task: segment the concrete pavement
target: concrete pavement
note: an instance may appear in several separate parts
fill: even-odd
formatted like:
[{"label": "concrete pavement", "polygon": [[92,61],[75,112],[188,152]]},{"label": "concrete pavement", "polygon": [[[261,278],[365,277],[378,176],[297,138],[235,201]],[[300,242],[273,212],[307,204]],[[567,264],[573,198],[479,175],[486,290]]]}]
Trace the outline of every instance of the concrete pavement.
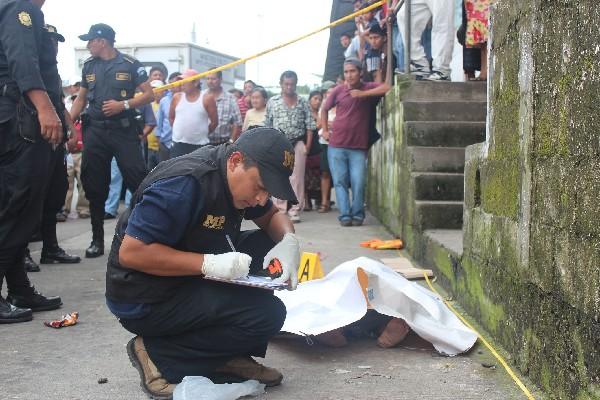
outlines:
[{"label": "concrete pavement", "polygon": [[[124,346],[131,336],[108,311],[104,302],[106,256],[74,265],[42,265],[42,272],[30,274],[30,278],[40,291],[48,295],[61,295],[64,304],[61,310],[36,313],[32,322],[0,326],[0,335],[3,344],[0,348],[0,399],[42,399],[147,399],[139,387],[139,376],[128,360]],[[525,397],[500,366],[488,368],[481,364],[498,364],[487,350],[478,343],[468,355],[450,358],[437,356],[430,345],[412,336],[402,346],[392,349],[379,349],[374,340],[354,340],[344,349],[334,349],[309,344],[302,338],[283,338],[274,340],[270,347],[265,363],[281,370],[285,377],[282,386],[269,389],[260,399],[518,399]],[[359,256],[392,257],[398,254],[393,251],[375,251],[362,248],[357,243],[372,237],[386,238],[390,237],[372,217],[368,217],[362,227],[341,228],[337,222],[335,210],[328,214],[302,213],[303,221],[296,227],[305,251],[320,252],[325,273],[340,263]],[[60,244],[67,252],[82,255],[91,238],[89,220],[70,220],[58,225]],[[45,327],[42,322],[72,311],[80,312],[80,322],[77,326],[56,330]],[[110,245],[115,220],[106,223],[106,246]],[[30,245],[34,259],[39,260],[40,242]],[[108,383],[98,384],[100,378],[108,378]]]}]

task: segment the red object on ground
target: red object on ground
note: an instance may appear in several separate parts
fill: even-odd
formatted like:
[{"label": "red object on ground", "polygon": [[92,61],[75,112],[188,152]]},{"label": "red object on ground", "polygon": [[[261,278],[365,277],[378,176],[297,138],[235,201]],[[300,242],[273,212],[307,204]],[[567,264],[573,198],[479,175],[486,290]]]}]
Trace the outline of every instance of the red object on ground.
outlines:
[{"label": "red object on ground", "polygon": [[72,312],[72,313],[64,315],[58,320],[49,321],[45,321],[44,324],[45,326],[57,329],[64,327],[71,326],[77,324],[79,314],[77,313],[79,312]]}]

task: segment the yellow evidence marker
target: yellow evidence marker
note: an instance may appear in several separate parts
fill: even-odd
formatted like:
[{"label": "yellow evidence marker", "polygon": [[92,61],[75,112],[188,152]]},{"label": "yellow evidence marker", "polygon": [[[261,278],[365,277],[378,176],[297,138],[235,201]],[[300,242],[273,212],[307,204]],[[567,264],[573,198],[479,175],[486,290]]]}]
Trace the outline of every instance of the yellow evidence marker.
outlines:
[{"label": "yellow evidence marker", "polygon": [[320,262],[319,254],[315,253],[304,252],[301,257],[300,264],[298,268],[298,282],[304,282],[316,279],[324,278],[324,274]]}]

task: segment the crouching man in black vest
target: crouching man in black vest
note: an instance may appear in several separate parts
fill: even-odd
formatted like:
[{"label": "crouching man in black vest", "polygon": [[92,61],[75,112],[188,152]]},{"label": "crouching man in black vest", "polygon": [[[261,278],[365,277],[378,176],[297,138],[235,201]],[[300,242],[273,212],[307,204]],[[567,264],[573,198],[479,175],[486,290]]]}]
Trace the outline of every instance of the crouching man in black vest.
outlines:
[{"label": "crouching man in black vest", "polygon": [[[295,289],[300,253],[292,222],[272,204],[270,197],[297,201],[289,180],[294,164],[294,152],[290,143],[281,132],[270,128],[256,128],[243,134],[236,143],[204,147],[190,154],[161,163],[144,180],[134,195],[129,209],[119,218],[108,262],[106,299],[108,307],[126,329],[137,335],[127,345],[128,356],[141,375],[143,389],[154,398],[171,398],[174,387],[186,376],[203,376],[222,382],[255,379],[269,386],[279,385],[283,377],[280,372],[257,363],[251,356],[264,357],[269,339],[280,331],[286,316],[285,306],[271,291],[208,280],[203,277],[236,278],[259,272],[275,257],[281,262],[283,274],[274,281],[289,282],[290,289]],[[240,231],[242,219],[252,220],[261,229]]]}]

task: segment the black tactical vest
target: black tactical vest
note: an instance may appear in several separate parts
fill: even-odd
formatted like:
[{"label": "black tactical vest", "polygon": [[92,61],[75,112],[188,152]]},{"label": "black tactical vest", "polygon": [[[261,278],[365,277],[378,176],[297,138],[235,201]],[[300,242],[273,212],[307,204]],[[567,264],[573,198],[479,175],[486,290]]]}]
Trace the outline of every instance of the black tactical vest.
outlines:
[{"label": "black tactical vest", "polygon": [[190,279],[201,279],[197,277],[167,277],[151,275],[125,267],[119,263],[118,254],[126,229],[129,216],[142,197],[144,190],[159,180],[179,176],[190,175],[196,179],[204,201],[204,207],[198,212],[199,218],[189,222],[183,239],[173,247],[179,250],[199,253],[219,254],[231,251],[225,235],[228,235],[235,242],[239,233],[243,216],[243,210],[237,210],[233,205],[226,181],[226,152],[229,145],[225,144],[217,147],[207,146],[187,155],[161,163],[146,177],[132,198],[130,207],[119,219],[111,248],[107,267],[106,284],[106,297],[113,301],[124,303],[153,303],[163,301],[171,297],[182,283]]}]

